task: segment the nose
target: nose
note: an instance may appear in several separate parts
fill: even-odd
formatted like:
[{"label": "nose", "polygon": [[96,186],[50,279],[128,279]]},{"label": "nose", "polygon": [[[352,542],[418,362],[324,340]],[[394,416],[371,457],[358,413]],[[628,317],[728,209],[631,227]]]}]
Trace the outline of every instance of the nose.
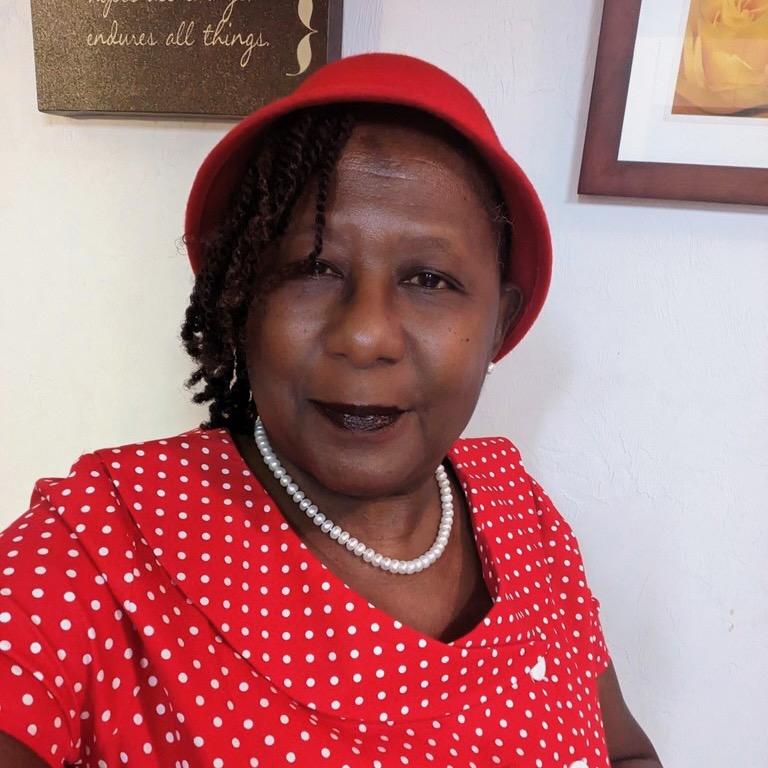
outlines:
[{"label": "nose", "polygon": [[382,275],[369,275],[347,285],[339,301],[334,305],[326,328],[325,343],[327,353],[334,357],[345,358],[353,367],[366,368],[381,363],[394,363],[401,359],[406,348],[404,334],[403,319],[399,310],[395,290]]}]

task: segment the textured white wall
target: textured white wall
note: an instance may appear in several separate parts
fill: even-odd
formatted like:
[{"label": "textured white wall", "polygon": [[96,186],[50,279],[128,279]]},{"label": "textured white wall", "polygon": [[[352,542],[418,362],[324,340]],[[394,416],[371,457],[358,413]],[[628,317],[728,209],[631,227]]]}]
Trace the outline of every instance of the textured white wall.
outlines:
[{"label": "textured white wall", "polygon": [[[535,182],[551,217],[557,261],[549,301],[532,333],[489,379],[468,434],[507,434],[520,446],[529,469],[550,493],[581,539],[591,586],[602,602],[604,628],[627,700],[669,767],[763,766],[768,749],[768,536],[766,522],[768,491],[768,217],[765,210],[720,206],[577,199],[575,189],[599,23],[600,0],[530,2],[442,0],[347,0],[343,51],[388,50],[418,54],[453,72],[470,86],[485,104],[504,141]],[[186,194],[198,164],[228,124],[158,120],[71,119],[37,113],[29,6],[21,0],[0,0],[0,306],[2,390],[0,460],[3,526],[24,511],[35,478],[64,473],[79,454],[97,447],[167,435],[196,425],[205,414],[189,403],[181,383],[190,370],[177,336],[192,282],[179,242]]]}]

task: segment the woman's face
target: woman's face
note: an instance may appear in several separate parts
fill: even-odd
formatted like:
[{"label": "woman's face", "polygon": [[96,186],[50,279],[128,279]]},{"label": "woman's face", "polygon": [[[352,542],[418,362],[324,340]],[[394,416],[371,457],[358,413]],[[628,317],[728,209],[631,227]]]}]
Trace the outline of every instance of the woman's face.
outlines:
[{"label": "woman's face", "polygon": [[[332,492],[367,499],[406,492],[430,475],[472,416],[489,363],[503,338],[507,322],[517,309],[517,288],[500,284],[497,232],[490,219],[479,172],[471,160],[445,140],[417,128],[374,122],[358,122],[340,157],[329,187],[322,251],[315,274],[288,278],[251,304],[246,329],[246,359],[254,401],[277,455]],[[314,245],[316,188],[310,185],[299,201],[274,257],[278,266],[304,261]],[[347,419],[347,429],[325,413],[319,403],[395,406],[403,412],[392,425],[369,432]]]}]

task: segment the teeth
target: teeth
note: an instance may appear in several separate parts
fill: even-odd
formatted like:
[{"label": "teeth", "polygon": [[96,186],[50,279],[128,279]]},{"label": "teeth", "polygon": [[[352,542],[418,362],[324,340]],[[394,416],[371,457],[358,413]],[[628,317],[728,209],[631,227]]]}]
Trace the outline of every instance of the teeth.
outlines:
[{"label": "teeth", "polygon": [[344,427],[348,429],[367,430],[377,429],[392,423],[396,417],[391,415],[380,415],[360,416],[346,413],[342,415]]},{"label": "teeth", "polygon": [[346,412],[334,408],[321,406],[321,408],[328,417],[338,425],[350,431],[374,431],[390,425],[396,421],[402,414],[402,412],[383,412],[364,414]]}]

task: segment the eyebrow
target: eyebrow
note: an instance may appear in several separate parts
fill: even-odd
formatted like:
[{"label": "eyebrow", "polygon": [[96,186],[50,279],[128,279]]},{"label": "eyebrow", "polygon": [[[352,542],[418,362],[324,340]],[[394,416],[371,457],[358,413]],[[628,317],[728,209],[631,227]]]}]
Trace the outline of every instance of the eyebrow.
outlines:
[{"label": "eyebrow", "polygon": [[412,243],[422,248],[426,247],[431,250],[438,251],[461,260],[461,250],[457,248],[455,243],[452,239],[432,234],[403,233],[399,239],[401,243],[408,244]]},{"label": "eyebrow", "polygon": [[[434,234],[409,231],[398,232],[398,242],[407,243],[412,242],[421,246],[425,246],[457,255],[453,239]],[[312,237],[315,232],[315,221],[308,221],[297,227],[290,234],[296,237]],[[343,233],[334,230],[327,225],[324,229],[324,239],[338,237],[345,239]]]}]

